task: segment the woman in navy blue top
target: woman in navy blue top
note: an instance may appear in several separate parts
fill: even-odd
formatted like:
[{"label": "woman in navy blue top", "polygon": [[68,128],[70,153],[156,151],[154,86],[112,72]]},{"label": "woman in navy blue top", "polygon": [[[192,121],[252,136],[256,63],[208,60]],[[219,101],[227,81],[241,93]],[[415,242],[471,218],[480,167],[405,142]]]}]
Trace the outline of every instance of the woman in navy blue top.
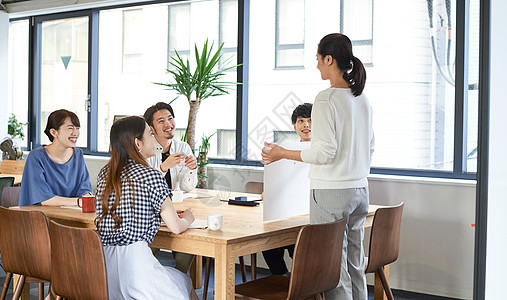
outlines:
[{"label": "woman in navy blue top", "polygon": [[58,206],[65,205],[76,205],[76,198],[88,194],[92,194],[92,189],[87,168],[85,164],[82,150],[75,147],[79,135],[80,123],[78,117],[72,112],[64,109],[60,109],[51,113],[48,118],[47,125],[44,132],[50,140],[51,144],[37,148],[31,151],[27,158],[22,179],[19,204],[20,206],[37,204]]}]

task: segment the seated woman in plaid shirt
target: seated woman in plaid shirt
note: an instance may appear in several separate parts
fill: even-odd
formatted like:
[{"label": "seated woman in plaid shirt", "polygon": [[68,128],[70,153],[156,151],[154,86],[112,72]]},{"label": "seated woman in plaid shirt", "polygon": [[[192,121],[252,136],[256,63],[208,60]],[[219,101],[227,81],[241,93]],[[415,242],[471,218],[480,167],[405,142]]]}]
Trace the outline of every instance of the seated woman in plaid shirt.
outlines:
[{"label": "seated woman in plaid shirt", "polygon": [[162,218],[172,232],[178,234],[186,230],[195,219],[190,209],[180,212],[176,211],[171,201],[172,194],[160,172],[150,167],[145,159],[153,155],[154,138],[148,126],[142,117],[131,116],[113,123],[110,134],[111,159],[99,173],[97,187],[97,214],[96,223],[104,248],[107,271],[109,294],[109,299],[198,299],[188,276],[173,268],[162,266],[154,256],[148,246],[159,229]]}]

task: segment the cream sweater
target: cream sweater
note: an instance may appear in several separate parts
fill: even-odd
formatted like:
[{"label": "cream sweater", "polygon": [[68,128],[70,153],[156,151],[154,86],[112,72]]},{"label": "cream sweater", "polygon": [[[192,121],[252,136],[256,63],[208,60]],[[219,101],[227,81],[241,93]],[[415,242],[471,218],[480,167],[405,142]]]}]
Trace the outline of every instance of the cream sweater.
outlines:
[{"label": "cream sweater", "polygon": [[311,116],[312,122],[312,139],[310,149],[301,151],[301,157],[303,161],[311,164],[309,173],[311,189],[340,189],[364,187],[368,186],[367,178],[370,168],[371,155],[374,150],[374,136],[372,128],[372,111],[368,99],[364,94],[354,97],[349,88],[328,88],[318,94],[314,102]]}]

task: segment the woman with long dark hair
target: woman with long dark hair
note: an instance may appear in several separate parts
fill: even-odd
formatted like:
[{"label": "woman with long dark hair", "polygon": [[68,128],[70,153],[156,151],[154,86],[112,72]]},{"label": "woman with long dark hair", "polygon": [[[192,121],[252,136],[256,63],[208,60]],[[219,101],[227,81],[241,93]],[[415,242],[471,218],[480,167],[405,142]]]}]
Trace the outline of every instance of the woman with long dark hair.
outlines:
[{"label": "woman with long dark hair", "polygon": [[148,245],[153,242],[154,236],[158,232],[162,218],[173,233],[178,234],[186,230],[195,219],[190,209],[177,213],[171,201],[172,194],[160,172],[150,167],[145,159],[154,155],[153,151],[154,139],[150,129],[142,117],[130,116],[115,122],[111,128],[110,141],[111,159],[98,175],[97,192],[97,214],[96,223],[104,248],[107,271],[109,294],[110,299],[197,299],[188,276],[173,268],[162,266],[152,253]]},{"label": "woman with long dark hair", "polygon": [[367,299],[366,282],[364,272],[364,253],[363,249],[364,223],[368,212],[369,200],[367,175],[369,174],[371,157],[374,147],[374,137],[372,127],[372,111],[367,97],[363,94],[366,78],[366,73],[362,62],[353,55],[351,41],[346,35],[336,33],[327,35],[319,42],[317,53],[317,66],[323,80],[330,80],[331,86],[318,94],[314,103],[311,116],[312,122],[312,137],[310,149],[300,151],[288,150],[273,144],[265,143],[266,147],[262,151],[262,163],[267,164],[282,159],[290,159],[310,163],[310,222],[314,224],[331,222],[348,217],[348,222],[343,245],[340,283],[336,288],[326,293],[326,299]]}]

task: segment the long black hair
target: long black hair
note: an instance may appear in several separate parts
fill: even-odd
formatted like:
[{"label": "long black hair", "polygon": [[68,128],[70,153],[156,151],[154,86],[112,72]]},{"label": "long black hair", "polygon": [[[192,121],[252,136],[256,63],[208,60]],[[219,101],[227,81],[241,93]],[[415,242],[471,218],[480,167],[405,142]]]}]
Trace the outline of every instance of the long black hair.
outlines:
[{"label": "long black hair", "polygon": [[[147,167],[150,167],[146,160],[138,151],[135,144],[135,138],[142,141],[146,125],[144,118],[136,116],[130,116],[117,121],[112,125],[110,133],[110,144],[111,158],[108,164],[105,187],[101,194],[96,196],[100,199],[102,207],[102,211],[95,220],[96,227],[100,231],[100,223],[109,213],[115,223],[114,230],[118,229],[122,222],[121,218],[114,213],[119,205],[122,192],[122,185],[121,178],[122,174],[126,174],[126,180],[132,189],[134,201],[130,204],[132,209],[134,207],[135,195],[135,191],[133,185],[128,177],[126,168],[129,158]],[[115,192],[115,201],[109,210],[109,196]]]},{"label": "long black hair", "polygon": [[339,69],[343,71],[343,78],[348,83],[353,95],[357,97],[363,93],[366,80],[366,72],[364,66],[360,60],[353,55],[352,44],[349,38],[345,35],[337,33],[331,33],[322,38],[318,45],[318,54],[324,59],[326,55],[329,55],[336,60]]}]

